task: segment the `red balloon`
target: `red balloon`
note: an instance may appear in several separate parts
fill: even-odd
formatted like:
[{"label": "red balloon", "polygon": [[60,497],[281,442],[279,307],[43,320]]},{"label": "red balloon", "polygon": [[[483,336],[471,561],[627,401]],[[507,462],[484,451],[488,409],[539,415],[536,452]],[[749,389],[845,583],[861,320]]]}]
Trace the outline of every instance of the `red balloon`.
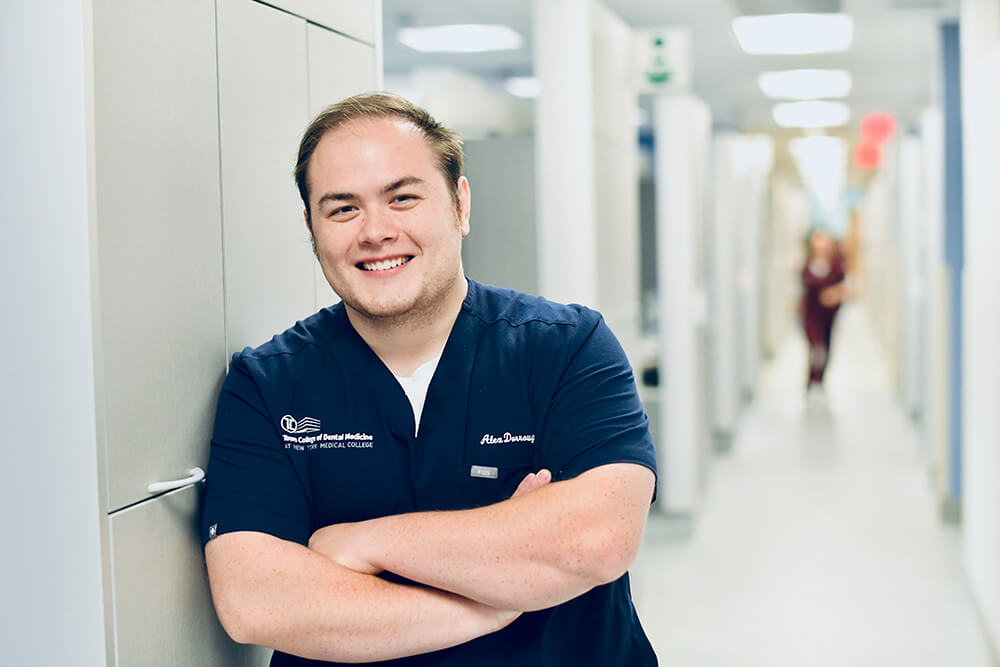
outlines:
[{"label": "red balloon", "polygon": [[862,139],[868,140],[877,144],[885,141],[892,137],[896,128],[896,121],[893,115],[886,113],[873,113],[864,115],[860,121]]},{"label": "red balloon", "polygon": [[855,145],[853,152],[854,163],[859,168],[865,170],[869,170],[877,168],[881,161],[881,151],[878,145],[870,141],[862,141]]}]

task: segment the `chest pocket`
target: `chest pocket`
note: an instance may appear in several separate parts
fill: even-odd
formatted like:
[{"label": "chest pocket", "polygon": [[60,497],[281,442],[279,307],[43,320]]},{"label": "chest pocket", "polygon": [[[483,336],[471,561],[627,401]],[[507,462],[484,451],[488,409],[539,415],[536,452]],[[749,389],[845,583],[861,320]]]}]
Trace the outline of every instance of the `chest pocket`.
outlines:
[{"label": "chest pocket", "polygon": [[460,474],[466,497],[476,506],[494,503],[509,498],[527,473],[538,471],[540,446],[533,417],[527,405],[518,405],[509,401],[505,406],[497,404],[481,406],[479,411],[471,411],[467,428]]}]

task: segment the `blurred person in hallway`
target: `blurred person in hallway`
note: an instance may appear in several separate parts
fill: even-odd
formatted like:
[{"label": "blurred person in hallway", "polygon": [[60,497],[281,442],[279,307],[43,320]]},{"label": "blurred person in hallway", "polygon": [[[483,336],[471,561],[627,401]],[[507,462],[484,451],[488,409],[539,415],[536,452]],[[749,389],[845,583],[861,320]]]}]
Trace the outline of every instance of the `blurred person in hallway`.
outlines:
[{"label": "blurred person in hallway", "polygon": [[807,391],[812,392],[821,388],[829,357],[832,332],[838,310],[848,293],[846,283],[848,260],[831,233],[821,228],[815,228],[809,234],[806,260],[801,275],[803,294],[800,306],[803,328],[809,345],[809,368]]}]

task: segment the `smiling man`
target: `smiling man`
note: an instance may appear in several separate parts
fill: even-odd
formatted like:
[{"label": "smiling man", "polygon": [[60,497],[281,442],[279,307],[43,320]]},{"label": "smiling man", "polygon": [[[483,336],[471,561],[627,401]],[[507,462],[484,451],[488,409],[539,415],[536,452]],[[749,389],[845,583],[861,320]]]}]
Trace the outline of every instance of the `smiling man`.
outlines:
[{"label": "smiling man", "polygon": [[260,346],[235,355],[219,400],[202,519],[202,532],[213,598],[222,624],[235,640],[276,648],[271,665],[362,663],[408,666],[559,665],[640,666],[657,664],[632,605],[626,570],[636,555],[655,485],[655,462],[648,426],[624,352],[597,312],[475,282],[465,277],[461,259],[462,238],[469,233],[470,187],[462,172],[461,140],[422,110],[395,95],[369,94],[346,99],[322,112],[304,133],[295,174],[314,248],[326,279],[342,299]]}]

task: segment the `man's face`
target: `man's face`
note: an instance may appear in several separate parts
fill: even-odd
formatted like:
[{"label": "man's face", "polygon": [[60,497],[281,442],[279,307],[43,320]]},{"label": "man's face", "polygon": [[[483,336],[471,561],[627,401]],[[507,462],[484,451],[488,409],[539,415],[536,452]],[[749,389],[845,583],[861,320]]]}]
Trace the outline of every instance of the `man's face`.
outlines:
[{"label": "man's face", "polygon": [[464,298],[464,284],[461,260],[461,238],[468,233],[469,189],[463,176],[458,187],[458,211],[429,143],[413,124],[396,118],[357,119],[322,136],[307,169],[312,227],[318,259],[329,283],[353,313],[375,320],[405,321],[412,317],[432,316],[458,289]]}]

